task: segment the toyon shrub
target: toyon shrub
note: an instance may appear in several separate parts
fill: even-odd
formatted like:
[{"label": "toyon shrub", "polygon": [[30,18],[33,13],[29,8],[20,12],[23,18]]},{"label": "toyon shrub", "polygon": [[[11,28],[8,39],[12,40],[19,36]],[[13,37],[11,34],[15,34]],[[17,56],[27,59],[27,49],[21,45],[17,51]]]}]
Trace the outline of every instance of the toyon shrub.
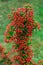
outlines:
[{"label": "toyon shrub", "polygon": [[[4,40],[6,43],[13,42],[12,45],[11,51],[9,51],[9,52],[5,54],[3,50],[2,48],[3,54],[6,55],[2,58],[5,59],[4,64],[7,65],[38,65],[36,63],[32,62],[32,58],[34,54],[33,53],[32,49],[30,45],[31,41],[30,42],[30,37],[31,37],[34,29],[38,27],[38,29],[40,29],[40,25],[37,24],[34,20],[34,13],[32,8],[31,5],[29,5],[29,4],[21,8],[18,8],[15,12],[13,8],[12,9],[12,16],[8,15],[8,16],[11,21],[12,22],[8,24],[6,28],[6,30],[4,34],[5,38]],[[15,53],[16,53],[16,54],[15,55]]]}]

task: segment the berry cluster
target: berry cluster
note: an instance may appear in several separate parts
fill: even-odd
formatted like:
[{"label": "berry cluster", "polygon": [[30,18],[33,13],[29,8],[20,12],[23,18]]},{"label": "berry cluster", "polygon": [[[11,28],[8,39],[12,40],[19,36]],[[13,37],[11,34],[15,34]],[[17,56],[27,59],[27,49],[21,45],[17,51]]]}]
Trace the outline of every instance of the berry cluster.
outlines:
[{"label": "berry cluster", "polygon": [[[31,46],[29,46],[30,41],[29,43],[28,41],[29,39],[32,35],[33,30],[37,27],[37,25],[34,21],[34,15],[33,10],[30,5],[26,5],[26,6],[22,8],[18,8],[15,13],[13,10],[12,14],[13,14],[11,18],[9,14],[8,16],[11,21],[10,25],[9,23],[8,26],[6,28],[5,35],[4,33],[5,37],[5,42],[8,42],[6,43],[10,42],[14,42],[15,44],[15,46],[13,44],[12,48],[12,52],[15,52],[13,53],[17,52],[18,54],[17,55],[13,55],[13,58],[12,56],[11,61],[14,63],[11,65],[18,65],[18,64],[21,65],[31,65],[31,62],[33,56],[33,52],[31,48]],[[17,64],[15,62],[19,62]],[[13,49],[15,48],[16,50]],[[10,52],[10,54],[11,54],[11,53]],[[9,54],[8,55],[9,57]],[[30,63],[30,64],[29,64],[29,63]]]}]

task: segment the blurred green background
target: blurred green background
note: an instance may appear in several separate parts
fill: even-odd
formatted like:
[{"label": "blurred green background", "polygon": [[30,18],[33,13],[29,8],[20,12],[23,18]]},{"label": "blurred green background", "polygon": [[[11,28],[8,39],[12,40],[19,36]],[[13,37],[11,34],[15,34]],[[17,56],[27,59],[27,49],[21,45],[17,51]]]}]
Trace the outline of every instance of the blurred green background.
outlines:
[{"label": "blurred green background", "polygon": [[7,47],[6,53],[11,47],[11,44],[6,44],[3,39],[4,39],[4,34],[7,24],[11,22],[8,18],[7,15],[10,14],[11,14],[11,8],[15,8],[16,10],[16,8],[24,6],[26,4],[30,3],[32,6],[34,10],[34,15],[35,21],[38,21],[41,25],[41,30],[35,29],[37,30],[34,30],[32,38],[32,48],[34,52],[34,54],[33,61],[34,59],[37,64],[38,60],[43,60],[43,0],[0,0],[0,42],[3,46]]}]

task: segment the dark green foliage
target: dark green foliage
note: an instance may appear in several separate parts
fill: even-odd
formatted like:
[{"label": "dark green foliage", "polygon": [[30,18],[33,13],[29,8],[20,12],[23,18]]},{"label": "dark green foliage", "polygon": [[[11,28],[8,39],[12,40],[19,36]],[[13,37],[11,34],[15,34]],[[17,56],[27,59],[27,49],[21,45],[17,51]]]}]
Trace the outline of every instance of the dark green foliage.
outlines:
[{"label": "dark green foliage", "polygon": [[27,3],[31,0],[18,0],[18,2],[24,2],[25,3],[26,2]]},{"label": "dark green foliage", "polygon": [[14,26],[11,26],[11,30],[14,31],[15,30]]},{"label": "dark green foliage", "polygon": [[10,0],[1,0],[2,2],[6,2]]}]

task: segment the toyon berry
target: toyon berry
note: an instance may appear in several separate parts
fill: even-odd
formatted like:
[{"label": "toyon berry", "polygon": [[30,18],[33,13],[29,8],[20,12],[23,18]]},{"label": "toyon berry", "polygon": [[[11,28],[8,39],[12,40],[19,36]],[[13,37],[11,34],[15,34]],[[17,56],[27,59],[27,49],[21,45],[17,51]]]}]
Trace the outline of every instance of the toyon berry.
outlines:
[{"label": "toyon berry", "polygon": [[[15,46],[13,46],[12,51],[9,52],[13,52],[12,53],[13,55],[14,59],[13,57],[12,61],[12,65],[28,65],[26,64],[31,63],[32,58],[33,56],[33,52],[30,46],[31,40],[30,39],[32,35],[33,31],[37,26],[39,30],[40,29],[40,25],[35,22],[34,19],[34,12],[31,6],[31,5],[28,4],[28,5],[23,6],[25,7],[19,8],[15,11],[14,10],[12,7],[13,12],[11,17],[9,14],[8,16],[11,21],[6,28],[5,35],[4,33],[5,38],[5,42],[9,43],[7,42],[13,42],[12,45],[14,45],[15,44]],[[16,53],[17,51],[17,55],[15,54],[13,54],[14,53]],[[18,62],[17,64],[13,64],[17,62]],[[13,62],[14,61],[15,59],[15,62]],[[30,42],[29,43],[29,41],[30,41]],[[17,50],[14,50],[15,49]],[[8,55],[9,57],[9,54]],[[29,65],[30,65],[31,64],[29,64]],[[14,44],[13,44],[13,43],[14,43]]]}]

